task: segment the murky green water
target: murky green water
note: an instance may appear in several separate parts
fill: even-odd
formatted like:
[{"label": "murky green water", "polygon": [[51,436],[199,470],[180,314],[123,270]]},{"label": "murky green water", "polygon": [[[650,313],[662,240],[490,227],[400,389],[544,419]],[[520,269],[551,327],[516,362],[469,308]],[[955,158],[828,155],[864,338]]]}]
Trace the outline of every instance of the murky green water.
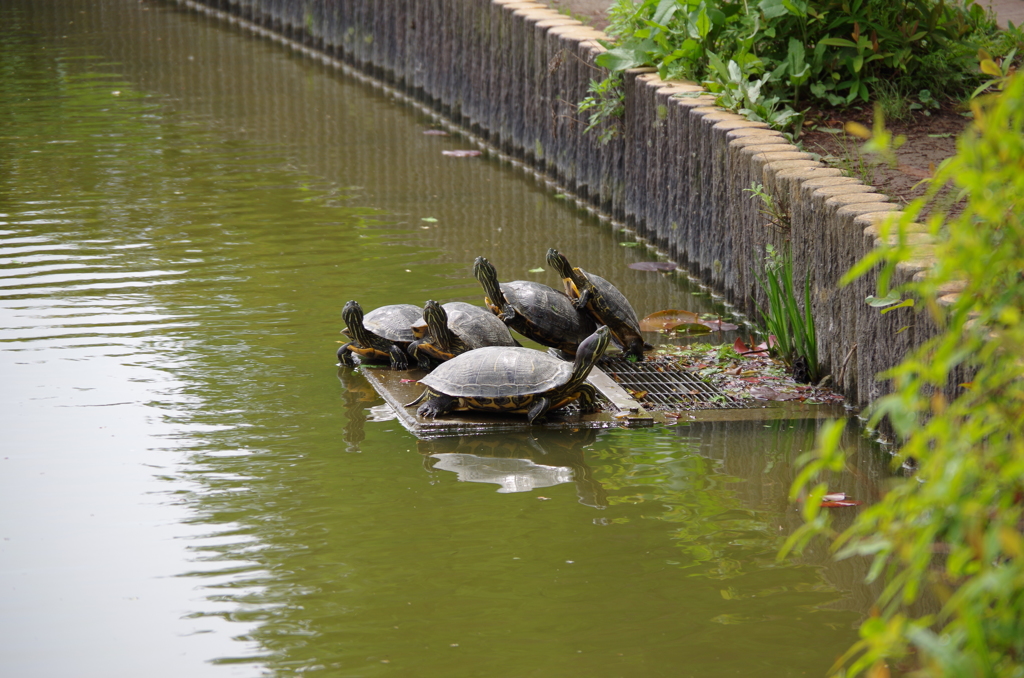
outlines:
[{"label": "murky green water", "polygon": [[[476,254],[487,255],[505,276],[554,282],[550,273],[532,273],[551,245],[619,283],[642,315],[662,308],[714,309],[706,297],[689,297],[681,278],[627,269],[645,253],[616,244],[623,237],[521,172],[490,159],[445,157],[440,151],[471,147],[460,138],[423,135],[435,122],[390,97],[275,45],[164,4],[129,0],[7,0],[0,5],[0,418],[0,673],[13,676],[210,675],[446,676],[819,676],[851,642],[868,600],[859,563],[830,564],[819,552],[783,566],[773,556],[800,516],[785,500],[796,456],[813,441],[814,421],[717,423],[641,430],[554,432],[420,442],[402,429],[357,372],[334,367],[342,304],[355,297],[367,308],[390,302],[481,300],[469,268]],[[883,477],[884,461],[870,446],[853,437],[855,470],[835,486],[870,501]]]}]

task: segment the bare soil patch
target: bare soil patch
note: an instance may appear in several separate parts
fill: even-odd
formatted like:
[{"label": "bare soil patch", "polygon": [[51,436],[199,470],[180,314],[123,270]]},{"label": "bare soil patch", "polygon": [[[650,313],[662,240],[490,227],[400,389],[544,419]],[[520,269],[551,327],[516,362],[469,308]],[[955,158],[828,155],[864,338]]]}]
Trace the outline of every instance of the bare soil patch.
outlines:
[{"label": "bare soil patch", "polygon": [[895,203],[902,206],[925,193],[927,186],[925,180],[931,177],[940,163],[956,153],[956,139],[972,121],[952,106],[948,105],[928,115],[917,112],[905,121],[886,121],[886,127],[895,135],[906,136],[906,142],[896,151],[897,165],[892,167],[876,158],[863,155],[860,150],[864,141],[842,131],[846,122],[856,121],[871,129],[874,121],[874,112],[866,106],[843,110],[813,110],[809,112],[800,141],[805,151],[820,155],[823,161],[844,170],[892,198]]}]

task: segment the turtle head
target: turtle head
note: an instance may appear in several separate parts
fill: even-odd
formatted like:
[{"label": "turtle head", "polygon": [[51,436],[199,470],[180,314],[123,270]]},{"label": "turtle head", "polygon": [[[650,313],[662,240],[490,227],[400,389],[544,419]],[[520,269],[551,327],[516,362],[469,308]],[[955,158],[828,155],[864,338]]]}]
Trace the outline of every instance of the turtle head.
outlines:
[{"label": "turtle head", "polygon": [[431,334],[436,335],[435,330],[440,328],[447,327],[447,323],[448,319],[446,310],[437,302],[433,300],[428,300],[424,307],[423,318],[426,322]]},{"label": "turtle head", "polygon": [[507,322],[515,317],[515,310],[508,301],[501,289],[496,270],[492,264],[485,258],[481,256],[476,258],[473,271],[475,276],[481,284],[485,292],[485,304],[501,319]]},{"label": "turtle head", "polygon": [[573,373],[573,378],[582,381],[588,376],[595,363],[602,357],[610,342],[611,332],[608,327],[603,326],[581,342],[578,346],[574,362]]},{"label": "turtle head", "polygon": [[485,294],[493,305],[499,307],[504,304],[501,293],[496,268],[484,257],[480,256],[475,259],[473,269],[473,275],[480,283],[484,289]]},{"label": "turtle head", "polygon": [[454,338],[454,334],[448,324],[448,315],[446,309],[440,304],[433,300],[428,300],[424,305],[423,319],[426,323],[430,339],[434,345],[445,350],[449,348]]},{"label": "turtle head", "polygon": [[546,259],[549,265],[554,268],[563,280],[575,280],[575,271],[564,255],[559,253],[556,249],[552,248],[547,251]]},{"label": "turtle head", "polygon": [[362,344],[361,338],[365,337],[366,332],[363,323],[364,313],[359,303],[354,300],[350,300],[344,306],[342,312],[342,319],[346,323],[349,337]]},{"label": "turtle head", "polygon": [[473,270],[473,274],[482,284],[486,278],[492,278],[496,279],[496,272],[492,264],[483,256],[479,256],[474,261]]}]

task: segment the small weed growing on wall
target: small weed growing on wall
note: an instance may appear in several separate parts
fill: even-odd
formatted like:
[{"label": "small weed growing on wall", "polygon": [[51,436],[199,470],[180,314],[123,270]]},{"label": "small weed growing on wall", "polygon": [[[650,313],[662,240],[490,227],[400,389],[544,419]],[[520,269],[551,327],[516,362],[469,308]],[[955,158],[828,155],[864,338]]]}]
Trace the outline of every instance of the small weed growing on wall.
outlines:
[{"label": "small weed growing on wall", "polygon": [[763,207],[759,208],[759,212],[768,219],[771,224],[780,230],[787,231],[791,228],[791,219],[787,208],[778,200],[772,195],[765,190],[763,184],[752,182],[751,188],[744,190],[753,194],[754,197],[760,199]]},{"label": "small weed growing on wall", "polygon": [[625,97],[621,74],[614,74],[599,82],[592,81],[589,87],[590,94],[579,103],[577,111],[581,114],[588,113],[588,124],[584,131],[588,133],[596,129],[600,143],[604,144],[617,136],[620,132],[622,115],[624,111]]}]

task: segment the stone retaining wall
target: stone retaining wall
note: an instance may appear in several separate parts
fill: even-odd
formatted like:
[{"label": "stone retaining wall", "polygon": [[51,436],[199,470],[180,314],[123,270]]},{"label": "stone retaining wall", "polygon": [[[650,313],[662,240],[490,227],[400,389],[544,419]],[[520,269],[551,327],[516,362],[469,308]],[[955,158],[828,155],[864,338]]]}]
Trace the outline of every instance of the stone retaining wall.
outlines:
[{"label": "stone retaining wall", "polygon": [[[606,75],[594,65],[604,34],[530,0],[176,0],[183,4],[269,31],[353,66],[436,110],[496,148],[556,180],[567,191],[628,226],[742,311],[754,317],[758,292],[754,272],[769,242],[779,247],[790,240],[799,281],[810,269],[822,367],[852,404],[863,407],[888,387],[874,378],[930,333],[907,308],[882,315],[863,301],[875,289],[871,278],[839,289],[842,274],[877,243],[877,219],[897,208],[874,189],[821,164],[764,126],[718,108],[691,83],[662,81],[648,69],[631,70],[626,77],[626,112],[612,141],[600,144],[598,131],[586,134],[575,104],[587,95],[589,83]],[[749,189],[761,183],[791,215],[791,228],[772,227]],[[925,270],[926,260],[899,269],[897,283]]]}]

